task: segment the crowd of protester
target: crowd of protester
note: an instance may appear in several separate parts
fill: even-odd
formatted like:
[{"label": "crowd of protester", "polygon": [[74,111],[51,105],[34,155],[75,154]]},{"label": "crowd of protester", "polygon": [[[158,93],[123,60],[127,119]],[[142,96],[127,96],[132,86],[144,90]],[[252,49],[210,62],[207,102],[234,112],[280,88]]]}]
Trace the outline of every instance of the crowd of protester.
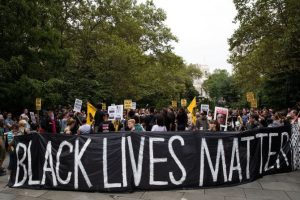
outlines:
[{"label": "crowd of protester", "polygon": [[288,109],[281,112],[275,112],[271,109],[229,109],[228,116],[220,115],[214,116],[213,112],[195,112],[196,119],[194,121],[192,115],[185,108],[174,109],[171,107],[158,110],[152,107],[125,111],[123,119],[109,120],[109,115],[106,111],[102,109],[102,104],[98,104],[95,116],[90,116],[93,120],[92,124],[87,124],[87,115],[85,111],[80,112],[75,112],[71,108],[62,108],[45,111],[38,115],[33,113],[29,113],[28,109],[24,109],[23,113],[17,115],[7,112],[0,113],[0,175],[5,175],[6,171],[2,166],[4,160],[6,156],[6,152],[9,152],[10,158],[9,171],[12,166],[14,146],[13,140],[14,136],[30,134],[36,132],[42,134],[47,133],[73,135],[90,134],[125,131],[138,132],[152,131],[156,132],[177,131],[225,131],[220,124],[224,123],[224,117],[227,117],[227,122],[226,131],[238,131],[251,130],[266,127],[277,127],[292,124],[300,124],[299,114],[297,110]]}]

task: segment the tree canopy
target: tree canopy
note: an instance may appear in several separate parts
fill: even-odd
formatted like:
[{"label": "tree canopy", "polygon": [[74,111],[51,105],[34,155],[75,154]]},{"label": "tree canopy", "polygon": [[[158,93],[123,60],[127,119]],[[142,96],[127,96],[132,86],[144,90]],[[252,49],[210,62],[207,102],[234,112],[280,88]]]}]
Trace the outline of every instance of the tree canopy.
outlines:
[{"label": "tree canopy", "polygon": [[101,101],[112,103],[119,103],[128,98],[142,103],[161,106],[169,105],[172,99],[178,100],[182,97],[192,98],[191,95],[198,95],[191,83],[193,76],[201,76],[201,72],[192,66],[186,65],[182,58],[174,53],[171,43],[178,40],[164,23],[166,16],[164,11],[156,7],[151,0],[144,3],[138,3],[134,0],[95,0],[91,1],[69,0],[52,1],[38,0],[27,1],[23,0],[5,0],[0,2],[0,28],[0,93],[1,109],[13,110],[20,109],[26,106],[33,108],[35,97],[42,97],[45,108],[57,105],[73,104],[75,98],[94,103]]},{"label": "tree canopy", "polygon": [[252,91],[259,95],[261,106],[267,106],[281,108],[295,105],[300,98],[300,84],[299,80],[300,72],[300,0],[233,0],[237,11],[237,15],[234,20],[239,26],[232,36],[229,40],[230,49],[231,53],[229,61],[234,67],[234,75],[235,79],[245,93],[247,91]]}]

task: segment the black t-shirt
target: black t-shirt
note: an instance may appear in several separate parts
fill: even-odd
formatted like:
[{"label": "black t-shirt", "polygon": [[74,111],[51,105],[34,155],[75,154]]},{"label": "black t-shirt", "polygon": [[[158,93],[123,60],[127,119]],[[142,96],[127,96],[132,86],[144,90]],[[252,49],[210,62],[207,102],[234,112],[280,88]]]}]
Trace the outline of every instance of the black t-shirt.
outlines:
[{"label": "black t-shirt", "polygon": [[97,110],[95,114],[95,119],[94,117],[95,122],[95,126],[100,126],[102,122],[103,123],[104,122],[104,118],[105,114],[102,110]]},{"label": "black t-shirt", "polygon": [[105,132],[103,133],[107,132],[105,133],[109,132],[113,132],[115,131],[114,124],[113,126],[112,122],[108,121],[106,121],[102,123],[101,124],[99,127],[99,132]]},{"label": "black t-shirt", "polygon": [[151,115],[147,115],[144,120],[145,124],[146,131],[151,131],[152,127],[152,126],[156,124],[156,122],[154,114],[149,114]]}]

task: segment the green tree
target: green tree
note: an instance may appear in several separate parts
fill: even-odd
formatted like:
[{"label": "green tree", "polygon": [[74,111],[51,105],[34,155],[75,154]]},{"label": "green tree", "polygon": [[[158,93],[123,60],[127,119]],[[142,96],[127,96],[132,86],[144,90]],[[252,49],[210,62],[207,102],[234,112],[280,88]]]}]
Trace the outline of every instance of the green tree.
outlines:
[{"label": "green tree", "polygon": [[229,75],[229,73],[225,70],[216,69],[211,75],[210,75],[206,81],[204,81],[203,86],[205,90],[213,101],[215,105],[220,105],[224,106],[222,102],[224,99],[225,101],[225,105],[230,106],[236,105],[239,99],[239,89],[235,83],[234,80],[233,76]]},{"label": "green tree", "polygon": [[181,97],[190,98],[197,93],[192,86],[192,76],[201,75],[199,71],[185,64],[182,58],[174,54],[171,43],[177,40],[165,24],[166,16],[165,12],[154,5],[153,1],[147,1],[143,3],[138,3],[133,0],[110,0],[82,1],[70,0],[52,1],[38,0],[28,1],[5,0],[0,3],[1,16],[0,21],[0,102],[8,102],[0,105],[0,109],[19,110],[24,107],[34,108],[34,101],[35,97],[42,97],[44,107],[73,104],[76,97],[94,103],[101,101],[117,103],[122,103],[124,99],[129,98],[142,103],[160,106],[168,106],[170,101]]},{"label": "green tree", "polygon": [[[239,24],[239,28],[237,29],[229,40],[231,54],[229,62],[233,64],[234,70],[234,75],[236,80],[245,91],[253,91],[259,94],[262,105],[269,106],[273,106],[279,108],[295,105],[296,99],[300,98],[299,94],[294,92],[299,91],[300,86],[293,77],[295,73],[298,77],[300,73],[300,11],[300,1],[296,0],[284,0],[280,1],[276,0],[234,0],[235,5],[238,13],[234,21]],[[294,94],[293,98],[287,98],[290,94]],[[281,88],[279,93],[278,86]],[[277,90],[277,93],[271,92]],[[267,94],[272,95],[267,97]]]}]

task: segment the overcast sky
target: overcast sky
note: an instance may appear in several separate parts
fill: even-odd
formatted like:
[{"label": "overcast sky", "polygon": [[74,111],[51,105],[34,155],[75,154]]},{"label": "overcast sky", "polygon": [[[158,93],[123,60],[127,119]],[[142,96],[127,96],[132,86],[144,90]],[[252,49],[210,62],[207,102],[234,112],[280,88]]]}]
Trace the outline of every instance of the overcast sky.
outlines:
[{"label": "overcast sky", "polygon": [[211,72],[217,68],[227,69],[230,73],[232,69],[231,66],[227,61],[229,53],[227,40],[232,34],[236,26],[233,22],[236,12],[233,2],[233,0],[153,0],[156,6],[163,9],[167,14],[167,19],[166,24],[178,38],[179,42],[174,44],[176,53],[184,58],[187,63],[192,63],[205,64],[209,66]]}]

